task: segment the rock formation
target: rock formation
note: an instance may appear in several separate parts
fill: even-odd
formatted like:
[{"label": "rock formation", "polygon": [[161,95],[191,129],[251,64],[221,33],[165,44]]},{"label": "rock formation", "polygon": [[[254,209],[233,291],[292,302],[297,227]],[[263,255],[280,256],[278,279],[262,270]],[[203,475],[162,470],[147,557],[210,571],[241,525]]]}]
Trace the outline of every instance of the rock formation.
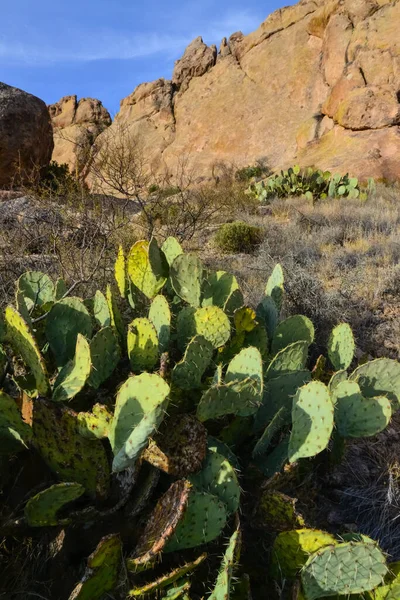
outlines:
[{"label": "rock formation", "polygon": [[92,145],[99,134],[111,124],[111,117],[98,99],[86,98],[77,101],[77,95],[63,97],[59,102],[48,107],[54,131],[54,146],[53,159],[61,164],[65,163],[69,165],[71,172],[81,172],[87,162],[88,154]]},{"label": "rock formation", "polygon": [[271,168],[287,167],[295,163],[356,175],[363,179],[372,176],[389,180],[400,177],[400,47],[398,31],[400,20],[400,0],[301,0],[298,4],[276,11],[266,19],[256,31],[246,36],[239,32],[223,39],[218,53],[198,38],[191,43],[180,60],[176,62],[171,82],[163,79],[141,85],[121,103],[120,111],[107,134],[118,136],[121,130],[140,141],[146,160],[153,171],[167,170],[173,173],[182,157],[188,160],[188,166],[200,179],[209,177],[213,165],[223,161],[242,167],[263,158]]},{"label": "rock formation", "polygon": [[11,186],[17,173],[18,181],[20,176],[29,178],[32,173],[36,172],[37,168],[45,166],[49,163],[53,148],[53,139],[51,126],[45,103],[38,98],[19,89],[0,82],[0,188]]}]

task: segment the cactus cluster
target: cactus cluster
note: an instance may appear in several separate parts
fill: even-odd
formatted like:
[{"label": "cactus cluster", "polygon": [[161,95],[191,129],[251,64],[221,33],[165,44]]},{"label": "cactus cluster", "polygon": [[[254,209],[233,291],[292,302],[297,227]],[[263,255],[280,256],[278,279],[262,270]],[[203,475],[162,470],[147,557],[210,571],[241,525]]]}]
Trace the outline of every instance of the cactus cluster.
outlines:
[{"label": "cactus cluster", "polygon": [[[284,274],[280,264],[273,270],[257,307],[246,306],[236,278],[229,273],[208,271],[196,254],[185,254],[176,239],[168,238],[160,248],[155,239],[136,242],[126,254],[120,247],[115,265],[115,284],[87,299],[68,296],[67,284],[37,272],[28,272],[17,281],[16,306],[6,307],[1,332],[1,362],[4,373],[0,402],[0,456],[14,466],[25,465],[31,454],[39,465],[39,490],[28,476],[24,500],[16,509],[3,502],[0,532],[3,536],[16,536],[45,528],[86,529],[104,524],[104,535],[88,559],[86,571],[72,590],[65,590],[65,599],[98,599],[120,587],[121,573],[130,573],[127,597],[189,598],[193,586],[197,596],[206,572],[210,599],[224,599],[250,586],[247,572],[235,579],[242,533],[239,519],[244,471],[253,469],[273,483],[276,473],[291,471],[302,460],[317,456],[333,444],[332,433],[344,438],[373,436],[384,428],[400,405],[400,363],[381,358],[356,367],[354,337],[348,325],[339,323],[329,338],[327,356],[310,365],[310,347],[314,342],[314,326],[306,316],[298,315],[280,319],[284,302]],[[255,520],[279,533],[272,550],[271,569],[300,580],[306,600],[329,596],[366,592],[382,585],[387,562],[374,541],[340,541],[328,533],[305,529],[305,520],[295,509],[295,500],[273,487],[262,493]],[[230,541],[217,568],[207,553],[211,542],[213,557],[227,535]],[[116,515],[123,527],[110,533],[111,517]]]}]

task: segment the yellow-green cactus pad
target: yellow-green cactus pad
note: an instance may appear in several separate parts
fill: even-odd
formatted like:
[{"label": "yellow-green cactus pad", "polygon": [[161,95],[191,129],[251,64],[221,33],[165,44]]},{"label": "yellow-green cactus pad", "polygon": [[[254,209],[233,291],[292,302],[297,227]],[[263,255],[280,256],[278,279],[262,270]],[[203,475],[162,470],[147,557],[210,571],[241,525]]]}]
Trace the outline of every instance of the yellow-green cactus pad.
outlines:
[{"label": "yellow-green cactus pad", "polygon": [[337,544],[335,537],[330,534],[320,530],[308,529],[304,528],[280,533],[275,540],[272,551],[272,569],[275,574],[280,574],[282,578],[294,578],[304,566],[312,553],[316,552],[325,547]]},{"label": "yellow-green cactus pad", "polygon": [[231,329],[228,316],[219,307],[213,306],[208,306],[196,310],[192,307],[186,307],[179,313],[177,321],[178,339],[178,345],[183,350],[191,339],[197,335],[200,335],[210,342],[214,348],[218,348],[226,344],[230,337]]},{"label": "yellow-green cactus pad", "polygon": [[32,438],[32,430],[30,426],[23,421],[21,414],[14,399],[9,396],[4,392],[0,390],[0,455],[5,454],[12,454],[26,449]]},{"label": "yellow-green cactus pad", "polygon": [[281,492],[274,490],[265,490],[262,494],[258,503],[255,517],[259,525],[273,531],[279,532],[291,530],[295,528],[300,528],[305,526],[304,518],[297,512],[295,507],[297,500],[286,495]]},{"label": "yellow-green cactus pad", "polygon": [[135,372],[146,370],[152,370],[155,366],[159,357],[159,343],[156,328],[148,318],[137,318],[132,321],[128,328],[127,346],[128,350],[128,354],[132,369]]},{"label": "yellow-green cactus pad", "polygon": [[8,306],[5,311],[5,318],[7,335],[7,339],[15,352],[21,356],[27,367],[31,370],[35,380],[38,393],[43,396],[47,396],[50,392],[50,385],[45,363],[35,340],[28,325],[17,311],[12,306]]},{"label": "yellow-green cactus pad", "polygon": [[110,311],[108,307],[107,299],[101,291],[97,290],[93,299],[93,315],[97,323],[101,328],[111,326],[111,318]]},{"label": "yellow-green cactus pad", "polygon": [[131,281],[147,298],[151,299],[155,297],[166,283],[167,275],[162,269],[161,259],[159,255],[156,261],[156,250],[152,248],[154,257],[150,261],[150,246],[148,241],[138,241],[132,247],[127,258],[127,272]]},{"label": "yellow-green cactus pad", "polygon": [[178,255],[173,262],[170,268],[170,278],[172,286],[176,294],[190,305],[196,308],[200,306],[202,289],[204,268],[202,263],[196,254],[192,253]]},{"label": "yellow-green cactus pad", "polygon": [[249,332],[253,331],[257,324],[255,311],[249,307],[244,306],[235,311],[234,316],[234,323],[237,334],[244,332]]},{"label": "yellow-green cactus pad", "polygon": [[346,323],[341,323],[332,330],[328,342],[328,352],[329,358],[333,366],[336,371],[342,370],[346,370],[349,368],[354,356],[355,348],[355,343],[353,333],[351,327]]},{"label": "yellow-green cactus pad", "polygon": [[162,245],[161,249],[165,256],[169,265],[171,266],[177,256],[183,254],[183,250],[178,240],[174,237],[171,236],[166,239]]},{"label": "yellow-green cactus pad", "polygon": [[109,432],[113,416],[106,407],[98,403],[99,404],[94,405],[91,412],[82,412],[78,413],[77,418],[78,430],[79,434],[88,439],[100,439],[108,437]]},{"label": "yellow-green cactus pad", "polygon": [[114,267],[114,274],[118,289],[122,298],[126,298],[127,294],[127,284],[126,267],[126,263],[124,251],[122,246],[120,244]]},{"label": "yellow-green cactus pad", "polygon": [[59,519],[56,514],[68,504],[83,495],[85,489],[81,484],[66,482],[56,484],[32,497],[27,503],[24,510],[24,515],[28,525],[32,527],[55,526],[59,524]]},{"label": "yellow-green cactus pad", "polygon": [[76,349],[74,359],[68,362],[61,370],[54,384],[54,388],[52,397],[53,401],[61,402],[70,400],[76,396],[84,387],[89,378],[91,370],[91,355],[89,343],[81,334],[77,334]]}]

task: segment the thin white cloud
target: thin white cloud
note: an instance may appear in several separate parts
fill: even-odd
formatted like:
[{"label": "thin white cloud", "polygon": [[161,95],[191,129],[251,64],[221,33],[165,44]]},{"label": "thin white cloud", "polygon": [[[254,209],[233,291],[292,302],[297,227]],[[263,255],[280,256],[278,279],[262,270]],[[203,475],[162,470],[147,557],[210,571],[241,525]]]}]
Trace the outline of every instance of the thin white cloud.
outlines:
[{"label": "thin white cloud", "polygon": [[75,31],[71,37],[44,41],[33,35],[30,39],[25,31],[25,42],[8,39],[4,34],[0,39],[0,62],[7,66],[49,66],[61,63],[77,63],[104,60],[123,60],[140,58],[158,55],[176,56],[196,37],[201,34],[207,43],[218,43],[222,38],[240,29],[246,33],[254,29],[260,24],[260,19],[246,11],[237,11],[226,15],[217,22],[209,23],[205,27],[200,24],[198,30],[185,35],[181,33],[176,35],[168,34],[152,33],[127,35],[118,31],[108,30]]}]

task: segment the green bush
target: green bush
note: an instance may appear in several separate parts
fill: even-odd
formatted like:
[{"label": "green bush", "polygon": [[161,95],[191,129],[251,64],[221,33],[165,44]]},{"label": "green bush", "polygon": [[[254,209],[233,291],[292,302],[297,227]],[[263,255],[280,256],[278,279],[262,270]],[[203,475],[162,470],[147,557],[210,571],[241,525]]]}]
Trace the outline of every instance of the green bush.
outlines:
[{"label": "green bush", "polygon": [[250,253],[262,242],[262,231],[259,227],[253,226],[241,221],[236,221],[231,223],[227,223],[221,226],[215,237],[215,242],[217,246],[222,252],[229,253]]},{"label": "green bush", "polygon": [[79,185],[76,179],[70,172],[68,164],[60,164],[55,161],[51,161],[49,165],[44,170],[39,182],[38,191],[43,193],[64,194],[69,191],[76,191],[79,189]]},{"label": "green bush", "polygon": [[242,182],[247,182],[254,178],[266,177],[271,173],[270,169],[266,166],[261,164],[256,164],[258,165],[249,166],[238,169],[235,174],[235,180]]}]

